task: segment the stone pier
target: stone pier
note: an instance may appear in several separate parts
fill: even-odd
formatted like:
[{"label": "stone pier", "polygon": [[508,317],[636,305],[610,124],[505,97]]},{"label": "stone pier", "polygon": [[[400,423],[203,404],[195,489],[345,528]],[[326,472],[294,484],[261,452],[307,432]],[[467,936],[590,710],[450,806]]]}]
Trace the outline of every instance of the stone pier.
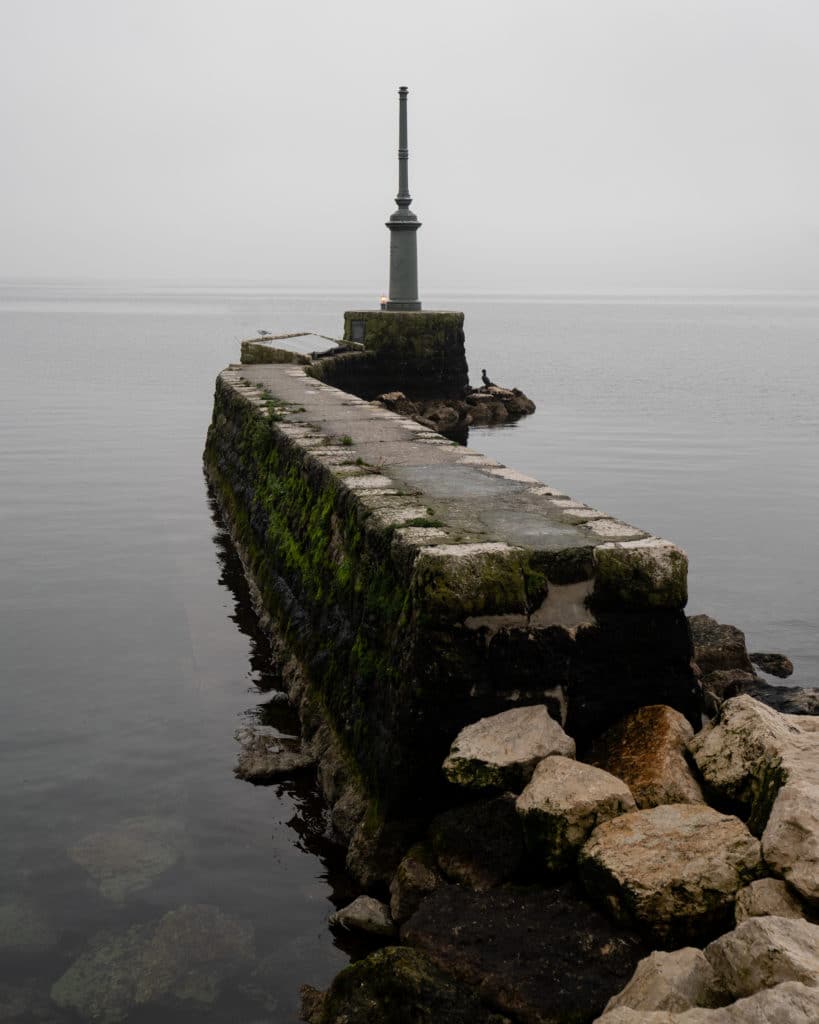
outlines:
[{"label": "stone pier", "polygon": [[691,665],[691,643],[685,616],[687,560],[680,548],[565,495],[558,486],[541,482],[449,441],[409,420],[317,380],[296,364],[233,365],[219,375],[205,458],[207,472],[247,565],[287,643],[297,655],[337,735],[382,812],[409,812],[443,784],[440,766],[458,729],[480,717],[523,704],[544,703],[582,746],[631,709],[654,702],[673,706],[699,725],[700,693]]}]

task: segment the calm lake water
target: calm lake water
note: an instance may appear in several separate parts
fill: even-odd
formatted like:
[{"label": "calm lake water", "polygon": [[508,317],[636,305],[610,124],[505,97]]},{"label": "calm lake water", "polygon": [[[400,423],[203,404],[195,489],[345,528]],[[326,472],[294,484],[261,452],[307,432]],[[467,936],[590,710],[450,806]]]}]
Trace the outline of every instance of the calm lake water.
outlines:
[{"label": "calm lake water", "polygon": [[[0,643],[2,651],[2,743],[0,747],[0,1009],[30,1021],[81,1021],[89,1015],[48,1006],[54,982],[69,1005],[121,964],[132,990],[157,950],[174,948],[174,976],[137,1009],[113,1011],[129,1021],[295,1022],[300,983],[324,986],[349,957],[325,925],[330,912],[349,895],[337,855],[326,841],[324,811],[309,783],[259,789],[234,779],[235,730],[251,720],[288,732],[294,725],[278,699],[235,554],[208,500],[200,462],[216,373],[238,357],[238,341],[263,329],[339,334],[343,310],[376,304],[372,296],[287,294],[250,288],[189,288],[0,283]],[[553,299],[449,296],[427,297],[427,307],[464,309],[473,383],[484,366],[495,382],[522,387],[538,404],[536,416],[510,427],[472,431],[469,445],[686,548],[690,559],[690,612],[704,611],[745,629],[750,649],[782,651],[795,661],[794,684],[818,684],[819,423],[819,298]],[[215,951],[214,934],[235,936],[230,948]],[[173,997],[193,992],[203,1001],[173,1005]],[[204,977],[225,977],[219,991],[210,991]]]}]

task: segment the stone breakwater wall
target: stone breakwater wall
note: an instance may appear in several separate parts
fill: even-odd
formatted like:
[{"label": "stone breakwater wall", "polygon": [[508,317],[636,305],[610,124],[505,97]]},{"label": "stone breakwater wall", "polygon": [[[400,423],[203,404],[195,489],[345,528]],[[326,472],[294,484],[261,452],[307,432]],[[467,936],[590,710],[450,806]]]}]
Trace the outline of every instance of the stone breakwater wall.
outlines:
[{"label": "stone breakwater wall", "polygon": [[206,471],[248,569],[277,630],[302,666],[310,691],[371,799],[387,817],[427,813],[444,785],[440,767],[456,734],[466,724],[518,705],[544,704],[582,748],[627,711],[649,704],[668,704],[699,725],[701,702],[685,615],[687,560],[677,547],[570,498],[559,490],[457,445],[407,419],[309,376],[301,366],[285,364],[233,365],[219,375],[205,454]]}]

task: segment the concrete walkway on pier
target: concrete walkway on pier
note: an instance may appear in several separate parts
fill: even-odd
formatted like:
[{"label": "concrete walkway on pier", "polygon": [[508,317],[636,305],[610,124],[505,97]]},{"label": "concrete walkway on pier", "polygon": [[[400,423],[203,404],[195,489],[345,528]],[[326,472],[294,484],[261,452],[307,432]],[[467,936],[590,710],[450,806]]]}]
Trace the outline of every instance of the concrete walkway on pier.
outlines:
[{"label": "concrete walkway on pier", "polygon": [[380,516],[395,524],[433,519],[435,526],[413,526],[409,539],[419,545],[500,543],[540,550],[621,545],[646,550],[671,545],[568,496],[559,490],[453,442],[407,418],[317,381],[300,368],[289,364],[232,365],[221,376],[267,414],[270,400],[281,418],[276,427],[331,468],[347,487],[358,492],[366,503],[377,505]]}]

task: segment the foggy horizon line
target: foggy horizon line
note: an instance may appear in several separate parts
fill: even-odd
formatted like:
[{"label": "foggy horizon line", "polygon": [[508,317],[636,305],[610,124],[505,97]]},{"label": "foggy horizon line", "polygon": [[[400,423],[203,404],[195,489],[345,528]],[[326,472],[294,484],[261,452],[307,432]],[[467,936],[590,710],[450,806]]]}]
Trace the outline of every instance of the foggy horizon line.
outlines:
[{"label": "foggy horizon line", "polygon": [[[264,277],[182,276],[167,275],[160,277],[137,275],[0,275],[0,286],[44,287],[51,286],[76,287],[101,286],[105,287],[124,286],[162,289],[169,288],[211,289],[229,291],[248,289],[276,294],[341,295],[371,296],[376,304],[383,293],[367,283],[355,281],[343,284],[300,280],[272,282]],[[448,288],[438,287],[422,290],[421,299],[451,296],[499,298],[506,297],[524,298],[627,297],[642,298],[675,296],[684,297],[744,297],[819,298],[819,288],[713,288],[669,284],[661,287],[620,286],[538,289],[530,287],[518,289],[503,288],[499,289],[453,286]]]}]

